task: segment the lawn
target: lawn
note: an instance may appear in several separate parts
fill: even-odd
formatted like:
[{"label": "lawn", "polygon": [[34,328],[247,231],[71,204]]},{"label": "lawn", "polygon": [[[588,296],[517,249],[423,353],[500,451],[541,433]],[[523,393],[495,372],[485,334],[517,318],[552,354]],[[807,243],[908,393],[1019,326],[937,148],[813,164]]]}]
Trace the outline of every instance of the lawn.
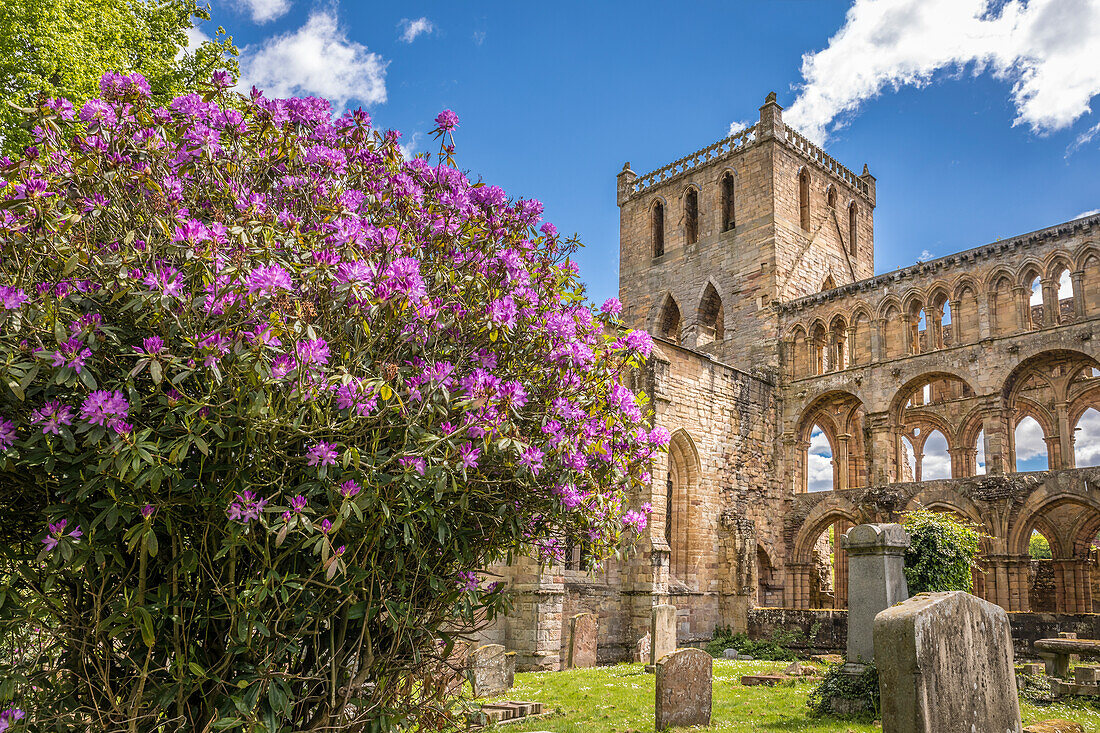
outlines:
[{"label": "lawn", "polygon": [[[550,731],[554,733],[644,733],[654,731],[654,675],[645,673],[642,664],[622,664],[617,666],[554,673],[548,672],[517,674],[514,688],[502,699],[542,701],[551,714],[528,723],[502,727],[508,733]],[[735,732],[768,731],[804,731],[808,733],[857,733],[881,731],[881,727],[870,723],[810,718],[806,702],[813,683],[794,682],[775,687],[744,687],[739,684],[740,675],[784,668],[785,663],[714,660],[712,727],[707,730]],[[1100,711],[1084,702],[1037,707],[1029,704],[1021,705],[1024,725],[1056,717],[1081,722],[1089,732],[1100,732]]]}]

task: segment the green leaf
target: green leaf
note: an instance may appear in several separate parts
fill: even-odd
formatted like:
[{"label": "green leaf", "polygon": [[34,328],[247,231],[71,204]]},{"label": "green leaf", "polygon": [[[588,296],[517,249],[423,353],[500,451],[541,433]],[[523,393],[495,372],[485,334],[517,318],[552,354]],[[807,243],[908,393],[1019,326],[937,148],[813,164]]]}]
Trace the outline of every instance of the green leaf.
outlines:
[{"label": "green leaf", "polygon": [[148,611],[142,606],[133,607],[132,614],[139,627],[143,642],[147,647],[152,648],[155,643],[155,638],[152,618]]}]

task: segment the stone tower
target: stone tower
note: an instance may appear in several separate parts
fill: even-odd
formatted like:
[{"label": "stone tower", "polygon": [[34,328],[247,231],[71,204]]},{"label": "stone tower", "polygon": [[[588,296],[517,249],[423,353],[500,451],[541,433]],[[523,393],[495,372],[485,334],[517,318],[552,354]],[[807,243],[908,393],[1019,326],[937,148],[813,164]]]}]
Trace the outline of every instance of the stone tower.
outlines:
[{"label": "stone tower", "polygon": [[871,277],[874,273],[873,213],[875,205],[875,180],[865,167],[862,176],[853,173],[782,121],[782,111],[773,92],[766,99],[757,124],[648,174],[638,177],[627,163],[618,175],[617,202],[620,208],[620,295],[628,325],[709,354],[728,364],[750,371],[773,371],[779,366],[779,303]]}]

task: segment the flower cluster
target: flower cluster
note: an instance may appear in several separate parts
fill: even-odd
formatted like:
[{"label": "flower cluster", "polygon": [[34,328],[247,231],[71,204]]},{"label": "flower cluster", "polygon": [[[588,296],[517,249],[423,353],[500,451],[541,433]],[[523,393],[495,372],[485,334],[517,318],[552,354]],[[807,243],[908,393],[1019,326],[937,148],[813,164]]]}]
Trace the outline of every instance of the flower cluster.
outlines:
[{"label": "flower cluster", "polygon": [[66,536],[74,540],[83,536],[79,526],[77,526],[66,535],[65,530],[68,524],[68,519],[62,519],[57,522],[48,524],[48,529],[47,536],[41,540],[45,545],[47,551],[53,551],[58,545],[61,540]]}]

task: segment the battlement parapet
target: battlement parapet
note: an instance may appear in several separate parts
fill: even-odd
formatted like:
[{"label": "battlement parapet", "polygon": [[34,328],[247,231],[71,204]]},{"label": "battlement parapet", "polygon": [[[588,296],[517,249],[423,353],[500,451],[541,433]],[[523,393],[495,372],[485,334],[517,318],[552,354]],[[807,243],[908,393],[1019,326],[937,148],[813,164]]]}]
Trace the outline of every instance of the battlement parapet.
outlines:
[{"label": "battlement parapet", "polygon": [[662,167],[638,177],[634,181],[630,190],[631,197],[659,185],[672,181],[694,170],[749,146],[756,141],[756,126],[754,125]]}]

